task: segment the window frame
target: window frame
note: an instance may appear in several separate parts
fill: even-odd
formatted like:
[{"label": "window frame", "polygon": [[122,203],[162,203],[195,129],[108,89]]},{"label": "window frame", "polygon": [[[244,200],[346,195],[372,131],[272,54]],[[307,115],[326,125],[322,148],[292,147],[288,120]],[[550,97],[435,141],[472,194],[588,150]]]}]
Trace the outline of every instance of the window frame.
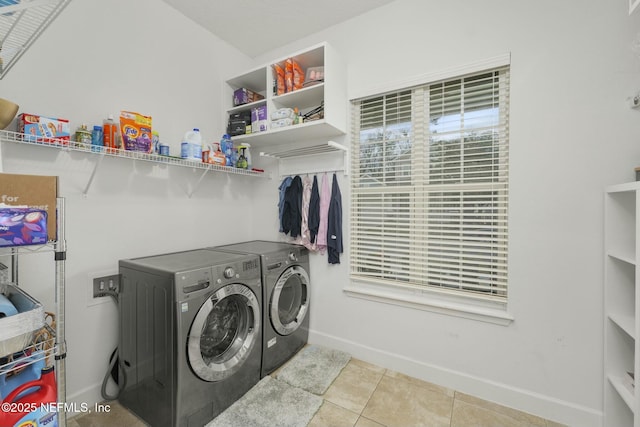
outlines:
[{"label": "window frame", "polygon": [[[514,319],[508,309],[510,299],[507,295],[503,300],[485,299],[476,295],[471,295],[463,291],[441,289],[407,283],[397,283],[393,284],[353,277],[353,264],[350,260],[350,282],[343,290],[348,296],[419,309],[502,325],[509,325]],[[506,67],[509,71],[511,67],[510,55],[507,54],[470,64],[416,77],[402,82],[397,82],[371,89],[365,93],[350,97],[353,109],[353,103],[359,100],[411,89],[413,98],[416,88],[426,88],[429,84],[463,78],[468,75],[485,72],[491,72]],[[421,133],[424,139],[428,138],[428,129],[414,129],[413,133]],[[352,137],[356,137],[355,132],[360,123],[352,123]],[[506,174],[507,188],[507,208],[509,203],[508,188],[508,170]],[[428,119],[420,121],[424,126],[428,128]],[[419,113],[428,113],[428,108],[424,108]],[[354,150],[354,163],[359,155]],[[354,116],[353,121],[360,120]],[[412,116],[412,124],[415,122]]]}]

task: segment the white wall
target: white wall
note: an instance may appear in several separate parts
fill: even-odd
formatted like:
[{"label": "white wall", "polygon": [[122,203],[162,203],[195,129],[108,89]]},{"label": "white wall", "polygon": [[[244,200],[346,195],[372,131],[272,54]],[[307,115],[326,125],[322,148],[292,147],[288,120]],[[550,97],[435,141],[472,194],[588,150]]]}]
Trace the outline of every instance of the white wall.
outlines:
[{"label": "white wall", "polygon": [[502,0],[466,2],[399,0],[394,3],[258,58],[261,63],[325,39],[341,53],[348,66],[348,90],[351,97],[373,92],[378,87],[509,53],[512,57],[511,88],[509,310],[516,320],[506,327],[348,297],[341,290],[348,281],[348,253],[340,267],[325,267],[323,258],[312,264],[315,289],[311,321],[312,341],[348,350],[356,357],[574,426],[601,426],[603,389],[602,248],[603,188],[609,184],[635,180],[633,168],[640,165],[640,111],[629,109],[627,98],[640,89],[640,60],[630,48],[640,28],[640,13],[628,17],[626,1],[563,1],[517,2]]},{"label": "white wall", "polygon": [[[640,14],[626,15],[626,1],[515,2],[506,0],[463,2],[399,0],[390,5],[257,58],[256,65],[326,39],[341,53],[348,67],[348,92],[353,96],[373,90],[382,83],[405,80],[509,52],[512,56],[510,255],[509,308],[516,321],[506,327],[347,297],[341,290],[348,281],[348,243],[340,266],[327,266],[325,257],[313,256],[312,342],[347,350],[356,357],[574,426],[600,426],[602,406],[602,191],[607,184],[633,180],[640,156],[638,111],[628,109],[626,99],[640,88],[640,61],[630,48],[640,23]],[[114,270],[118,259],[254,238],[275,238],[276,189],[280,182],[219,175],[209,176],[191,199],[184,194],[199,176],[187,169],[168,169],[121,160],[105,159],[86,198],[81,195],[95,162],[91,156],[3,144],[4,172],[60,175],[61,194],[67,198],[67,227],[68,393],[71,400],[89,403],[100,400],[98,388],[115,341],[115,308],[108,302],[96,305],[87,297],[90,273]],[[152,115],[163,140],[172,142],[174,151],[184,130],[197,125],[213,140],[221,133],[221,79],[253,66],[234,50],[181,17],[162,2],[113,0],[107,4],[89,0],[72,3],[0,84],[2,96],[20,103],[23,111],[71,118],[74,124],[99,122],[106,114],[128,109]],[[345,212],[345,235],[348,239],[348,181],[340,174]],[[113,53],[114,62],[100,63],[105,51]],[[45,283],[33,292],[45,299]]]}]

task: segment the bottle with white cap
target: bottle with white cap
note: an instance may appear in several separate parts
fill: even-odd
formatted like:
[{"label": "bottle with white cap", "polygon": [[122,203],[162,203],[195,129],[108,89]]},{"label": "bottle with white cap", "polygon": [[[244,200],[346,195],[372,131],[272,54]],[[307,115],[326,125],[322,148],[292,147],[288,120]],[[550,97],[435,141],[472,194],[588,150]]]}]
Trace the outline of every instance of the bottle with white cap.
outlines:
[{"label": "bottle with white cap", "polygon": [[182,142],[181,147],[181,157],[185,159],[192,160],[202,161],[202,137],[200,133],[198,128],[194,128],[192,131],[188,131],[185,135]]}]

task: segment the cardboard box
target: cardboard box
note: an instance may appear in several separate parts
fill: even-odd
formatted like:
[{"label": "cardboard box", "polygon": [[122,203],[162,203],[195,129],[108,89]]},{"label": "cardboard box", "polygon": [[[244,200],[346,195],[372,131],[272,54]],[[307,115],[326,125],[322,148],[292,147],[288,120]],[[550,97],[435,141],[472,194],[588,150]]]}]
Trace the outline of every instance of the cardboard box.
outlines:
[{"label": "cardboard box", "polygon": [[260,95],[260,94],[245,88],[241,88],[234,91],[233,100],[234,106],[237,106],[258,101],[264,99],[264,96]]},{"label": "cardboard box", "polygon": [[237,113],[230,114],[228,124],[227,133],[231,136],[243,135],[246,134],[251,133],[251,112],[252,111],[248,110]]},{"label": "cardboard box", "polygon": [[57,240],[57,221],[56,200],[58,192],[58,180],[56,176],[25,175],[17,174],[0,173],[0,203],[15,206],[26,206],[35,209],[43,210],[47,212],[47,227],[49,240]]},{"label": "cardboard box", "polygon": [[[69,120],[65,119],[47,117],[23,113],[18,116],[18,132],[25,134],[24,138],[29,141],[50,142],[61,142],[66,145],[70,139],[70,129]],[[53,141],[55,140],[63,140],[61,141]]]},{"label": "cardboard box", "polygon": [[268,130],[268,123],[267,106],[261,106],[251,109],[251,117],[252,133],[260,132]]}]

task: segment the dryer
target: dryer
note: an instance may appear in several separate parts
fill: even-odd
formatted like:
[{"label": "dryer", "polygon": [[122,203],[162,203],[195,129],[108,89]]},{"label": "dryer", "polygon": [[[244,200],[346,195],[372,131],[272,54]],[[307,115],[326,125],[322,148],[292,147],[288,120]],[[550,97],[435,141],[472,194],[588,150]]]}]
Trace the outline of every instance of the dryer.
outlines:
[{"label": "dryer", "polygon": [[154,427],[171,426],[187,427],[205,425],[244,394],[260,380],[261,354],[261,278],[259,256],[198,249],[194,250],[119,261],[119,268],[122,280],[119,298],[120,331],[119,354],[122,367],[120,381],[125,385],[119,396],[119,402]]},{"label": "dryer", "polygon": [[220,246],[211,249],[229,251],[237,253],[260,255],[263,288],[262,313],[263,334],[262,343],[262,360],[261,377],[266,376],[281,366],[294,355],[308,342],[309,330],[310,290],[309,250],[303,246],[279,242],[258,240]]}]

